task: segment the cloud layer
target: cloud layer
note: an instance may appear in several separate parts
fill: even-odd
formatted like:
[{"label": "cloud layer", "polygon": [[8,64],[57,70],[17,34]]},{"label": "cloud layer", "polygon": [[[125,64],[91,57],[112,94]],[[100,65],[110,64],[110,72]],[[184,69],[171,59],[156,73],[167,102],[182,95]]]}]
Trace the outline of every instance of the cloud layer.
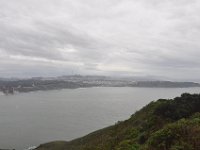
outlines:
[{"label": "cloud layer", "polygon": [[160,0],[87,0],[36,0],[0,0],[0,76],[5,77],[17,76],[21,77],[32,76],[47,76],[69,74],[90,74],[113,75],[124,75],[143,76],[147,75],[164,76],[173,79],[198,79],[200,75],[200,41],[200,1],[196,0],[179,0],[175,1],[167,0],[160,1]]}]

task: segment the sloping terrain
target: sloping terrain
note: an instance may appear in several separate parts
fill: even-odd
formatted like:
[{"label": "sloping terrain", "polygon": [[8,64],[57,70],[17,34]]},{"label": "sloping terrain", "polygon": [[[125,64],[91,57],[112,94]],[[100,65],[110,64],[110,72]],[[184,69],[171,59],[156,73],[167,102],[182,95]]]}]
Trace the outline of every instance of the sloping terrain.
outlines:
[{"label": "sloping terrain", "polygon": [[130,119],[118,123],[112,126],[97,131],[90,134],[86,136],[69,142],[61,141],[57,141],[44,144],[40,145],[36,150],[200,150],[200,94],[193,94],[193,95],[185,93],[178,97],[170,100],[162,99],[150,103],[139,111],[130,117]]}]

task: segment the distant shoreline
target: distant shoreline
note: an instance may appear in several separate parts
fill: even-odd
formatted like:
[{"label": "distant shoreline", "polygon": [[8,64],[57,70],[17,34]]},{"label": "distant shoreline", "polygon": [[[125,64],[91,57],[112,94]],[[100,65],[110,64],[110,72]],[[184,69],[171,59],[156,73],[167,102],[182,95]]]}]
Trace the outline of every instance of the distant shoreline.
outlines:
[{"label": "distant shoreline", "polygon": [[38,78],[24,79],[8,80],[10,79],[4,80],[0,80],[0,91],[1,91],[5,94],[15,94],[15,92],[19,92],[20,93],[24,92],[39,91],[55,90],[64,89],[75,89],[80,88],[101,87],[140,87],[145,88],[143,87],[150,88],[183,88],[196,87],[200,87],[200,83],[190,82],[185,82],[163,81],[137,81],[131,78],[120,78],[96,76],[63,76],[65,77],[49,78]]},{"label": "distant shoreline", "polygon": [[94,86],[92,87],[85,87],[69,88],[52,89],[38,90],[33,90],[22,92],[17,92],[19,91],[12,93],[8,93],[6,94],[1,91],[0,92],[0,96],[17,95],[15,94],[29,93],[42,92],[53,91],[68,90],[66,89],[71,90],[82,89],[97,88],[142,88],[157,89],[155,88],[160,89],[181,89],[186,88],[184,89],[191,88],[200,88],[200,86],[186,87],[138,87],[134,86],[136,87],[131,86],[133,87],[129,86],[119,86],[121,87],[113,86]]}]

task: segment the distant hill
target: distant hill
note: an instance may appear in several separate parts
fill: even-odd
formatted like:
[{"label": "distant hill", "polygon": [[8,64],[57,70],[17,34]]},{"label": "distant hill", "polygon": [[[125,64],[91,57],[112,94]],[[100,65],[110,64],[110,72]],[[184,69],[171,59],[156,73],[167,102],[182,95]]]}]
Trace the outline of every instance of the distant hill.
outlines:
[{"label": "distant hill", "polygon": [[134,114],[127,120],[119,122],[114,125],[97,131],[78,139],[69,142],[61,141],[57,141],[44,144],[40,145],[36,150],[200,150],[200,94],[193,94],[193,95],[185,93],[180,96],[173,99],[165,100],[167,99],[161,99],[150,103],[139,111]]},{"label": "distant hill", "polygon": [[43,90],[65,89],[83,88],[90,87],[141,87],[162,88],[177,88],[196,87],[200,87],[200,83],[188,82],[183,82],[161,81],[137,81],[132,78],[119,78],[115,77],[97,76],[85,76],[76,75],[72,76],[68,76],[54,77],[42,78],[42,77],[26,79],[0,79],[0,91],[1,91],[7,94],[12,94],[15,92],[25,92]]},{"label": "distant hill", "polygon": [[135,87],[157,87],[172,88],[177,88],[192,87],[199,87],[200,85],[199,83],[189,82],[180,82],[164,81],[138,81],[137,83],[136,81]]}]

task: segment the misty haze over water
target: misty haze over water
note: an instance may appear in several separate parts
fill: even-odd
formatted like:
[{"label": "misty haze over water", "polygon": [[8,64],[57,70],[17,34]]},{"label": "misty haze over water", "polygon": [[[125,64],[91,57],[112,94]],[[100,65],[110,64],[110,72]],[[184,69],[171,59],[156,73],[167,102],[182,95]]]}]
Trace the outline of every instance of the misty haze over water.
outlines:
[{"label": "misty haze over water", "polygon": [[184,92],[195,93],[200,92],[200,22],[200,0],[139,0],[33,0],[0,0],[0,149],[10,149],[23,150],[29,147],[56,140],[71,140],[116,123],[118,121],[126,119],[135,112],[153,100],[163,98],[167,99],[179,96]]}]

